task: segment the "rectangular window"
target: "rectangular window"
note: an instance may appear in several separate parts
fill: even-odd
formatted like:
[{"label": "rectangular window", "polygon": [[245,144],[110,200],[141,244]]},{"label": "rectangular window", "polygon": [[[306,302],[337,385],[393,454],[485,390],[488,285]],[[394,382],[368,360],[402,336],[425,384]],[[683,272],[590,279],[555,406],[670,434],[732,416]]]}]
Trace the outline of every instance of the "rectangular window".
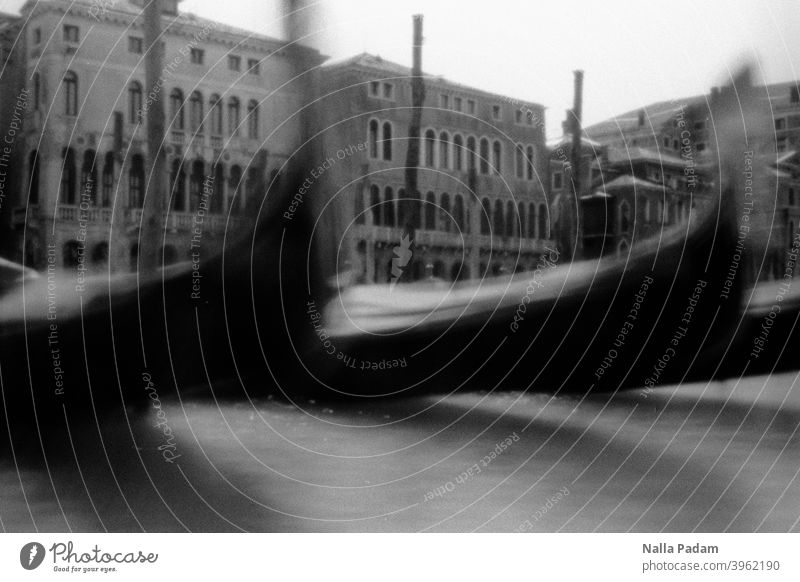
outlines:
[{"label": "rectangular window", "polygon": [[561,172],[557,172],[553,174],[553,189],[556,190],[560,190],[563,186],[563,175]]},{"label": "rectangular window", "polygon": [[380,95],[380,83],[376,81],[372,81],[369,85],[369,95],[373,97],[379,97]]},{"label": "rectangular window", "polygon": [[204,64],[204,59],[205,53],[203,49],[192,48],[190,54],[190,63],[200,65]]},{"label": "rectangular window", "polygon": [[394,85],[391,83],[383,83],[383,98],[388,100],[394,99]]},{"label": "rectangular window", "polygon": [[468,100],[467,103],[467,112],[471,115],[475,115],[476,113],[476,102],[473,100]]},{"label": "rectangular window", "polygon": [[41,43],[41,30],[40,28],[36,28],[33,32],[33,45],[37,45]]},{"label": "rectangular window", "polygon": [[520,124],[524,123],[523,122],[523,114],[522,110],[516,110],[515,113],[515,123]]},{"label": "rectangular window", "polygon": [[502,113],[501,106],[496,104],[492,106],[492,118],[495,120],[501,120],[502,118]]},{"label": "rectangular window", "polygon": [[75,43],[79,42],[79,26],[69,25],[65,24],[63,28],[63,38],[65,42]]},{"label": "rectangular window", "polygon": [[450,99],[449,95],[443,94],[441,95],[440,96],[440,107],[443,109],[449,109],[450,105]]},{"label": "rectangular window", "polygon": [[786,118],[778,118],[776,119],[775,120],[775,129],[779,131],[785,129],[786,127]]},{"label": "rectangular window", "polygon": [[241,70],[241,57],[234,55],[230,55],[228,58],[228,66],[229,70],[240,72]]},{"label": "rectangular window", "polygon": [[249,74],[254,75],[260,75],[260,61],[256,59],[248,59],[248,70]]},{"label": "rectangular window", "polygon": [[790,97],[791,104],[792,103],[800,103],[800,88],[799,90],[796,86],[791,88]]},{"label": "rectangular window", "polygon": [[143,54],[143,39],[138,37],[130,36],[128,44],[128,52],[135,54]]},{"label": "rectangular window", "polygon": [[460,97],[455,97],[454,100],[454,110],[458,112],[461,112],[463,107],[462,102],[462,98]]}]

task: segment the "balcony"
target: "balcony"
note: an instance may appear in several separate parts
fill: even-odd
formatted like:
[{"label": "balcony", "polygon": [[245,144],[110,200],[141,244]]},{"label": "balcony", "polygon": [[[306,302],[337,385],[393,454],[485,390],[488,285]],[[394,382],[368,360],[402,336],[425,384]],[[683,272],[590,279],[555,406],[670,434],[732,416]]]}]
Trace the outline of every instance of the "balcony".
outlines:
[{"label": "balcony", "polygon": [[112,217],[112,210],[109,208],[103,208],[91,207],[85,210],[81,210],[78,206],[70,205],[59,205],[57,215],[58,220],[76,222],[83,220],[93,224],[110,224]]},{"label": "balcony", "polygon": [[185,144],[185,136],[184,132],[180,131],[171,131],[171,143],[176,146],[183,147]]}]

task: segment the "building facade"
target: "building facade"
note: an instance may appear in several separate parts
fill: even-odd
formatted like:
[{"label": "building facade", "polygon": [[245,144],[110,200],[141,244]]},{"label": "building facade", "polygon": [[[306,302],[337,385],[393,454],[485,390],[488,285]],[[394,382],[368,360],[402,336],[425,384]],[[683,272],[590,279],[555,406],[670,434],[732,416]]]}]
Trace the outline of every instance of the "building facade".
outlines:
[{"label": "building facade", "polygon": [[[417,193],[405,192],[405,174],[412,107],[411,69],[373,55],[365,54],[323,67],[320,104],[324,113],[325,149],[332,162],[328,171],[336,190],[330,193],[340,226],[340,267],[354,270],[361,281],[386,283],[397,279],[397,269],[410,269],[413,280],[429,279],[451,281],[533,269],[548,245],[552,245],[547,195],[548,162],[545,141],[543,107],[454,83],[440,77],[424,76],[426,94],[420,130],[420,158]],[[402,241],[401,206],[405,203],[416,205],[414,257],[402,257],[410,241]]]},{"label": "building facade", "polygon": [[20,171],[25,174],[9,220],[15,244],[10,256],[38,269],[48,264],[92,270],[107,267],[110,259],[113,270],[124,270],[136,264],[143,200],[148,185],[146,117],[156,97],[163,101],[166,113],[166,138],[163,147],[168,159],[170,191],[164,225],[162,252],[166,263],[189,259],[198,244],[215,253],[226,236],[229,241],[246,221],[261,209],[267,187],[297,146],[298,126],[294,115],[306,98],[291,84],[294,58],[317,66],[324,60],[318,52],[301,46],[285,47],[283,42],[180,12],[177,0],[166,0],[162,19],[164,60],[157,84],[146,87],[143,0],[120,0],[112,3],[83,0],[41,0],[24,4],[17,46],[23,57],[18,60],[30,98],[25,114]]}]

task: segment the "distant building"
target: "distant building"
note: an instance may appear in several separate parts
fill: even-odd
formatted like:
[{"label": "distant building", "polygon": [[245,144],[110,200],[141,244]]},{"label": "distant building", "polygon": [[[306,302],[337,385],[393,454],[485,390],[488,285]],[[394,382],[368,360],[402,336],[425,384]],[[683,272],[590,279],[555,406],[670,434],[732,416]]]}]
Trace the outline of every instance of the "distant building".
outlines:
[{"label": "distant building", "polygon": [[[363,54],[323,67],[320,108],[324,113],[327,157],[331,158],[330,181],[339,190],[329,193],[339,214],[342,268],[354,269],[363,281],[386,283],[396,278],[392,268],[410,269],[414,280],[433,278],[449,281],[533,269],[548,244],[553,245],[547,196],[548,159],[544,136],[544,110],[540,104],[519,101],[458,84],[439,77],[425,75],[426,99],[422,116],[419,192],[405,193],[405,173],[411,106],[411,69],[372,55]],[[404,256],[399,200],[413,199],[418,207],[414,257]]]},{"label": "distant building", "polygon": [[297,146],[298,127],[295,114],[305,97],[291,88],[292,60],[299,55],[313,66],[324,60],[318,52],[299,46],[286,48],[283,42],[180,12],[177,0],[164,1],[164,67],[156,87],[145,86],[143,0],[39,0],[27,2],[22,9],[14,65],[19,68],[30,97],[24,120],[24,135],[16,147],[22,158],[16,171],[23,176],[16,200],[5,199],[15,246],[10,256],[40,269],[48,262],[67,267],[104,268],[111,256],[112,268],[126,269],[137,260],[141,210],[147,185],[146,115],[154,95],[159,95],[165,105],[167,124],[166,150],[171,186],[162,247],[167,263],[189,259],[195,244],[214,252],[219,249],[227,229],[228,240],[238,232],[237,225],[258,211],[270,180]]}]

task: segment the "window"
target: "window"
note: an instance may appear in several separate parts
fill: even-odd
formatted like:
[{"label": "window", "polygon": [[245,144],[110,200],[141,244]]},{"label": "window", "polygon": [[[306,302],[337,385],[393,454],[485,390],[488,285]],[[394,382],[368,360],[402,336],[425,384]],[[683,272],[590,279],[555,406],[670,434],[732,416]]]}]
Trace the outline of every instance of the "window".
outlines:
[{"label": "window", "polygon": [[481,210],[480,233],[484,235],[490,234],[491,230],[491,207],[490,202],[488,198],[484,198],[481,203],[482,208]]},{"label": "window", "polygon": [[128,38],[128,52],[135,54],[143,54],[143,39],[139,37],[132,36]]},{"label": "window", "polygon": [[221,136],[223,133],[223,106],[221,98],[218,94],[213,94],[210,99],[209,106],[210,104],[211,122],[211,131],[213,136]]},{"label": "window", "polygon": [[467,110],[468,114],[473,115],[475,115],[476,111],[476,103],[475,101],[471,99],[467,101]]},{"label": "window", "polygon": [[251,139],[259,139],[259,106],[256,100],[251,100],[248,105],[248,137]]},{"label": "window", "polygon": [[370,189],[370,207],[372,219],[372,224],[378,226],[382,225],[380,188],[376,185],[372,185]]},{"label": "window", "polygon": [[563,188],[563,174],[560,172],[555,172],[553,175],[553,189],[555,190],[559,190]]},{"label": "window", "polygon": [[523,146],[521,144],[517,144],[515,151],[515,174],[518,179],[523,179],[525,175],[525,167]]},{"label": "window", "polygon": [[228,66],[229,70],[240,72],[241,68],[241,57],[234,55],[229,55],[228,60]]},{"label": "window", "polygon": [[383,83],[383,98],[388,100],[394,99],[394,85],[391,83]]},{"label": "window", "polygon": [[140,83],[136,81],[130,83],[128,92],[129,94],[129,123],[133,124],[137,124],[141,123],[143,115],[142,108],[142,87]]},{"label": "window", "polygon": [[425,165],[428,167],[434,167],[436,140],[435,132],[431,129],[430,129],[425,132]]},{"label": "window", "polygon": [[492,152],[493,151],[492,163],[494,167],[493,169],[495,173],[499,174],[502,173],[502,146],[500,141],[495,140],[493,144]]},{"label": "window", "polygon": [[113,196],[114,186],[115,183],[114,168],[115,161],[113,152],[106,152],[103,170],[103,178],[101,203],[102,207],[107,208],[111,206],[111,200]]},{"label": "window", "polygon": [[260,75],[260,61],[256,59],[248,59],[248,73],[251,75]]},{"label": "window", "polygon": [[97,174],[96,169],[96,151],[89,149],[84,152],[84,156],[81,171],[81,203],[86,201],[93,206],[96,202]]},{"label": "window", "polygon": [[469,136],[467,140],[467,171],[476,171],[476,140],[473,136]]},{"label": "window", "polygon": [[527,237],[531,239],[535,239],[537,238],[536,234],[537,208],[533,203],[530,203],[528,207]]},{"label": "window", "polygon": [[518,124],[522,124],[523,122],[523,114],[522,110],[515,110],[515,123]]},{"label": "window", "polygon": [[775,128],[777,131],[784,130],[786,127],[786,118],[778,118],[776,119],[775,120]]},{"label": "window", "polygon": [[535,151],[533,146],[529,145],[526,149],[526,154],[527,180],[531,181],[534,180]]},{"label": "window", "polygon": [[800,89],[796,86],[790,88],[790,99],[791,103],[800,103]]},{"label": "window", "polygon": [[184,131],[185,127],[183,106],[184,98],[183,92],[178,87],[172,90],[170,97],[170,109],[172,117],[172,126],[175,131]]},{"label": "window", "polygon": [[189,118],[191,131],[199,134],[203,132],[203,99],[202,95],[198,90],[192,93],[190,100],[190,113]]},{"label": "window", "polygon": [[620,232],[625,233],[629,231],[630,225],[630,206],[627,201],[623,201],[620,205],[619,210],[619,218]]},{"label": "window", "polygon": [[78,106],[78,77],[73,71],[67,71],[63,80],[65,104],[65,114],[69,116],[77,116]]},{"label": "window", "polygon": [[670,143],[670,138],[668,137],[664,137],[663,139],[663,143],[665,147],[669,147]]},{"label": "window", "polygon": [[450,105],[450,99],[449,95],[443,94],[441,95],[440,96],[440,107],[443,109],[449,109]]},{"label": "window", "polygon": [[449,194],[445,192],[442,194],[440,204],[440,212],[439,229],[447,232],[451,232],[451,225],[452,217],[450,205],[450,199]]},{"label": "window", "polygon": [[544,204],[540,204],[538,211],[538,238],[543,239],[549,239],[548,224],[548,217],[547,206]]},{"label": "window", "polygon": [[369,157],[373,159],[378,159],[378,144],[379,124],[377,120],[373,119],[369,121],[368,135],[369,151]]},{"label": "window", "polygon": [[142,208],[143,204],[143,195],[144,173],[145,175],[143,157],[138,154],[133,156],[129,172],[128,180],[129,192],[129,207],[134,208]]},{"label": "window", "polygon": [[489,158],[490,154],[489,149],[489,140],[483,137],[480,141],[480,173],[485,175],[489,173]]},{"label": "window", "polygon": [[493,236],[503,236],[505,229],[504,213],[503,204],[501,200],[496,200],[494,205],[493,220]]},{"label": "window", "polygon": [[369,85],[369,92],[370,96],[375,97],[380,97],[380,82],[376,81],[372,81]]},{"label": "window", "polygon": [[203,65],[204,61],[205,51],[202,49],[196,48],[192,48],[190,54],[190,63],[198,65]]},{"label": "window", "polygon": [[38,150],[32,150],[29,155],[29,205],[37,205],[39,202],[39,175]]},{"label": "window", "polygon": [[228,107],[228,116],[229,132],[231,136],[239,136],[240,114],[240,103],[237,97],[233,97],[229,100]]},{"label": "window", "polygon": [[205,165],[203,160],[196,160],[192,163],[189,182],[189,211],[195,211],[199,208],[203,192],[203,186],[205,179]]},{"label": "window", "polygon": [[41,30],[40,28],[36,28],[33,32],[32,39],[33,45],[37,45],[41,43]]},{"label": "window", "polygon": [[449,134],[446,132],[441,132],[439,138],[440,149],[439,156],[439,166],[446,169],[450,167],[450,145]]},{"label": "window", "polygon": [[461,112],[463,107],[462,102],[462,98],[460,97],[455,97],[454,100],[454,110],[458,112]]},{"label": "window", "polygon": [[64,24],[63,29],[63,41],[71,43],[79,43],[79,27],[77,26]]},{"label": "window", "polygon": [[517,219],[515,206],[513,202],[508,201],[506,205],[506,213],[505,236],[511,237],[515,235],[517,229],[516,228],[518,219]]},{"label": "window", "polygon": [[501,120],[502,118],[502,110],[500,105],[496,104],[492,106],[492,119],[497,120]]},{"label": "window", "polygon": [[392,125],[388,121],[383,123],[383,142],[382,151],[383,159],[387,161],[392,161],[392,148],[393,144],[392,139]]},{"label": "window", "polygon": [[384,207],[383,211],[384,217],[384,225],[392,227],[396,226],[395,217],[395,204],[392,187],[386,187],[384,194]]},{"label": "window", "polygon": [[464,145],[462,135],[456,134],[453,141],[454,151],[454,166],[456,170],[461,171],[464,169],[463,162],[463,153]]},{"label": "window", "polygon": [[460,194],[456,194],[454,198],[453,213],[453,219],[459,232],[464,233],[466,232],[466,226],[464,218],[464,208],[463,199]]},{"label": "window", "polygon": [[436,214],[437,206],[435,194],[432,192],[428,192],[426,196],[425,213],[425,230],[436,230]]}]

